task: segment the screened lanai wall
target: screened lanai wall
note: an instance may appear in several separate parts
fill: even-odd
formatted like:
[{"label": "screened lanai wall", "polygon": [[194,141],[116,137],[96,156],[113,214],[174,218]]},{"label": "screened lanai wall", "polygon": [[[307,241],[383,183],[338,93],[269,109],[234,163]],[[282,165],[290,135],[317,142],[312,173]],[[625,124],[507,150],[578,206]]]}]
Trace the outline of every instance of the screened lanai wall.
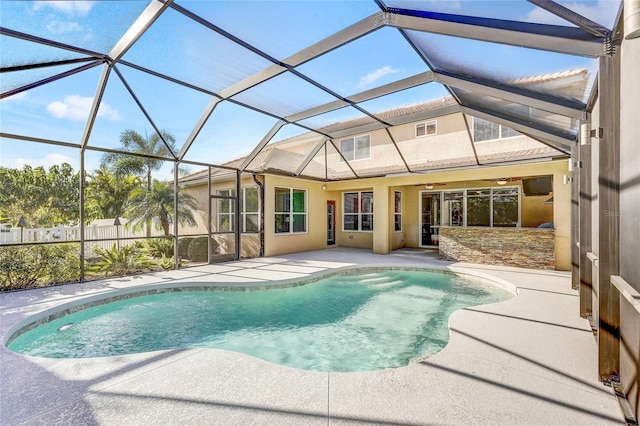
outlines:
[{"label": "screened lanai wall", "polygon": [[[638,171],[632,163],[637,156],[638,42],[636,37],[638,1],[587,2],[513,1],[496,6],[490,2],[416,2],[394,1],[330,2],[207,2],[178,0],[110,2],[1,2],[0,167],[16,171],[26,164],[59,168],[44,180],[41,172],[33,173],[23,197],[7,198],[5,187],[0,212],[6,229],[42,223],[68,227],[81,223],[80,232],[67,236],[82,266],[93,239],[87,228],[104,196],[95,190],[105,154],[123,154],[124,163],[153,160],[152,174],[137,176],[173,185],[172,209],[163,212],[169,232],[151,229],[139,238],[165,238],[173,241],[176,264],[179,238],[191,232],[181,224],[179,178],[185,165],[193,171],[244,157],[229,172],[248,174],[267,145],[311,131],[319,141],[300,152],[290,174],[338,183],[388,172],[369,172],[341,154],[338,139],[370,131],[389,129],[389,168],[408,174],[430,173],[434,166],[428,152],[413,156],[392,144],[395,126],[432,118],[432,111],[423,110],[402,119],[383,115],[386,110],[451,97],[451,111],[503,125],[572,160],[574,215],[574,259],[574,284],[582,286],[583,315],[591,315],[598,331],[601,380],[616,384],[616,376],[638,417],[638,327],[627,326],[637,320],[638,264]],[[581,92],[529,81],[531,77],[584,69],[588,80]],[[471,159],[467,166],[488,166],[483,152],[475,151],[471,135],[468,142],[441,152]],[[141,137],[128,146],[122,136],[130,129]],[[328,124],[359,120],[354,128],[331,128]],[[577,145],[581,129],[591,125],[581,143],[591,137],[591,145]],[[235,227],[233,255],[239,257],[240,235]],[[58,240],[53,237],[28,244],[57,246]],[[79,177],[61,167],[68,162]],[[240,198],[230,197],[239,210]],[[208,215],[209,206],[198,206]],[[117,243],[117,235],[105,239]],[[85,279],[81,270],[75,280]]]}]

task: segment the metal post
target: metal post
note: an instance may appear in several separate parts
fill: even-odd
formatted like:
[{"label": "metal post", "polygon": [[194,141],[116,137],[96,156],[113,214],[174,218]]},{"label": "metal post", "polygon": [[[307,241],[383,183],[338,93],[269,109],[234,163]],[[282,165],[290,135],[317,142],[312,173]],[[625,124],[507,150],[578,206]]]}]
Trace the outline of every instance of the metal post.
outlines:
[{"label": "metal post", "polygon": [[235,221],[235,260],[239,260],[241,252],[240,248],[241,242],[241,231],[240,227],[241,221],[240,202],[240,198],[242,195],[241,174],[241,170],[236,170],[236,189],[235,208],[235,212],[236,212],[234,217]]},{"label": "metal post", "polygon": [[610,381],[612,376],[619,376],[620,362],[620,294],[611,284],[611,275],[619,275],[619,249],[620,234],[619,201],[620,187],[619,114],[620,100],[619,55],[612,54],[599,57],[599,97],[600,125],[603,129],[603,137],[599,142],[599,167],[598,178],[599,192],[598,197],[599,201],[598,282],[598,304],[599,308],[598,329],[598,363],[600,380],[606,383]]},{"label": "metal post", "polygon": [[179,243],[179,220],[178,216],[179,204],[179,189],[178,180],[179,162],[175,162],[174,165],[174,228],[173,232],[174,232],[173,240],[174,244],[174,269],[179,269],[179,253],[178,249]]},{"label": "metal post", "polygon": [[84,209],[85,205],[85,154],[85,148],[80,148],[80,159],[79,200],[79,222],[80,256],[80,282],[84,282],[85,278],[85,213]]}]

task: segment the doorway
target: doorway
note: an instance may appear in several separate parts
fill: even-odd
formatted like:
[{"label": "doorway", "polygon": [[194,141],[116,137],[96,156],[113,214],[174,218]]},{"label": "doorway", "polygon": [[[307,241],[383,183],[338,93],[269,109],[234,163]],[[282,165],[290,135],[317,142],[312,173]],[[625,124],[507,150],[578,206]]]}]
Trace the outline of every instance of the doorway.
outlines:
[{"label": "doorway", "polygon": [[336,243],[335,230],[335,207],[336,201],[327,201],[327,245],[333,245]]},{"label": "doorway", "polygon": [[439,245],[439,228],[441,224],[440,215],[440,200],[441,196],[440,192],[435,193],[421,192],[420,201],[420,247],[434,247]]}]

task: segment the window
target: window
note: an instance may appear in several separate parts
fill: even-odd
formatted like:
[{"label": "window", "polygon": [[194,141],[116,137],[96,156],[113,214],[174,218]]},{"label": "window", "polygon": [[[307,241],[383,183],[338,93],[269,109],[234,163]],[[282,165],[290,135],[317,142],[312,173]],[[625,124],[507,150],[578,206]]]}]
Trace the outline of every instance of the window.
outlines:
[{"label": "window", "polygon": [[[235,199],[217,199],[218,225],[217,232],[233,232],[235,229]],[[228,189],[226,190],[218,190],[216,195],[227,197],[235,197],[235,190]]]},{"label": "window", "polygon": [[474,142],[486,141],[517,136],[521,134],[512,129],[489,121],[474,117],[473,121],[474,137]]},{"label": "window", "polygon": [[279,234],[284,233],[304,233],[307,229],[307,211],[306,190],[302,190],[286,188],[281,188],[275,187],[275,233]]},{"label": "window", "polygon": [[442,215],[443,221],[443,225],[448,226],[463,226],[464,216],[464,191],[445,191],[442,206],[443,210]]},{"label": "window", "polygon": [[491,224],[490,220],[491,214],[490,215],[491,205],[491,189],[480,189],[478,190],[471,190],[467,191],[467,226],[490,226]]},{"label": "window", "polygon": [[394,229],[397,233],[402,231],[402,202],[401,204],[402,193],[399,191],[395,191],[394,202]]},{"label": "window", "polygon": [[[370,158],[370,135],[360,136],[353,138],[342,140],[340,142],[340,150],[342,154],[347,161],[366,159]],[[341,157],[340,161],[344,161]]]},{"label": "window", "polygon": [[515,187],[507,188],[491,188],[471,189],[464,191],[445,191],[442,208],[443,226],[475,226],[498,227],[519,227],[519,188]]},{"label": "window", "polygon": [[416,125],[416,137],[435,135],[437,131],[437,122],[435,121],[432,121],[424,123],[420,123]]},{"label": "window", "polygon": [[361,192],[343,193],[343,231],[373,231],[373,192],[369,191],[367,192]]},{"label": "window", "polygon": [[519,218],[519,196],[517,188],[507,188],[503,189],[493,189],[492,200],[492,204],[493,220],[492,225],[495,227],[514,227],[518,226]]},{"label": "window", "polygon": [[[240,225],[241,232],[246,233],[254,233],[259,231],[259,202],[258,189],[255,187],[248,187],[242,189],[242,195],[240,199],[241,224]],[[218,232],[234,232],[235,228],[235,199],[218,199]],[[231,189],[217,190],[217,195],[225,197],[235,197],[235,190]]]},{"label": "window", "polygon": [[243,189],[243,196],[240,201],[241,213],[241,226],[242,232],[249,233],[255,233],[259,231],[259,193],[257,187],[248,187]]}]

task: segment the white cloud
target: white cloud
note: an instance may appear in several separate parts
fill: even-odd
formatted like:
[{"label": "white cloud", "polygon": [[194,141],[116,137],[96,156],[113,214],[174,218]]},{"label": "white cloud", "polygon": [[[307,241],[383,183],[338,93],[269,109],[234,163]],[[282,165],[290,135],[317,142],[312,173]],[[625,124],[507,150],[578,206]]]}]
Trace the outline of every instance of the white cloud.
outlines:
[{"label": "white cloud", "polygon": [[3,99],[0,102],[12,102],[16,101],[18,102],[24,100],[28,98],[28,91],[24,91]]},{"label": "white cloud", "polygon": [[83,27],[76,22],[68,21],[52,21],[45,26],[49,32],[55,34],[65,34],[75,32],[83,32]]},{"label": "white cloud", "polygon": [[78,163],[77,159],[61,154],[56,153],[52,153],[40,158],[17,158],[14,167],[21,168],[25,165],[29,165],[33,167],[42,166],[48,169],[50,167],[54,165],[59,165],[63,163],[69,163],[76,171],[78,168]]},{"label": "white cloud", "polygon": [[[54,101],[47,106],[47,111],[56,118],[67,118],[71,120],[79,121],[87,119],[94,99],[90,97],[84,97],[77,95],[70,95],[65,97],[63,101]],[[117,120],[121,119],[120,113],[109,105],[103,102],[98,111],[98,117],[102,116],[112,120]]]},{"label": "white cloud", "polygon": [[[563,6],[591,20],[604,26],[608,26],[612,25],[617,14],[618,10],[619,2],[610,0],[599,0],[596,2],[581,2],[577,1],[567,2],[558,2]],[[565,20],[541,8],[535,7],[527,16],[523,18],[523,21],[557,25],[570,26],[571,24]]]},{"label": "white cloud", "polygon": [[39,11],[46,7],[61,11],[71,16],[85,16],[92,10],[95,1],[82,0],[78,1],[34,1],[33,11]]},{"label": "white cloud", "polygon": [[372,84],[384,76],[396,73],[400,71],[389,66],[385,66],[378,69],[362,77],[359,82],[358,85],[359,88],[363,88],[368,86]]}]

